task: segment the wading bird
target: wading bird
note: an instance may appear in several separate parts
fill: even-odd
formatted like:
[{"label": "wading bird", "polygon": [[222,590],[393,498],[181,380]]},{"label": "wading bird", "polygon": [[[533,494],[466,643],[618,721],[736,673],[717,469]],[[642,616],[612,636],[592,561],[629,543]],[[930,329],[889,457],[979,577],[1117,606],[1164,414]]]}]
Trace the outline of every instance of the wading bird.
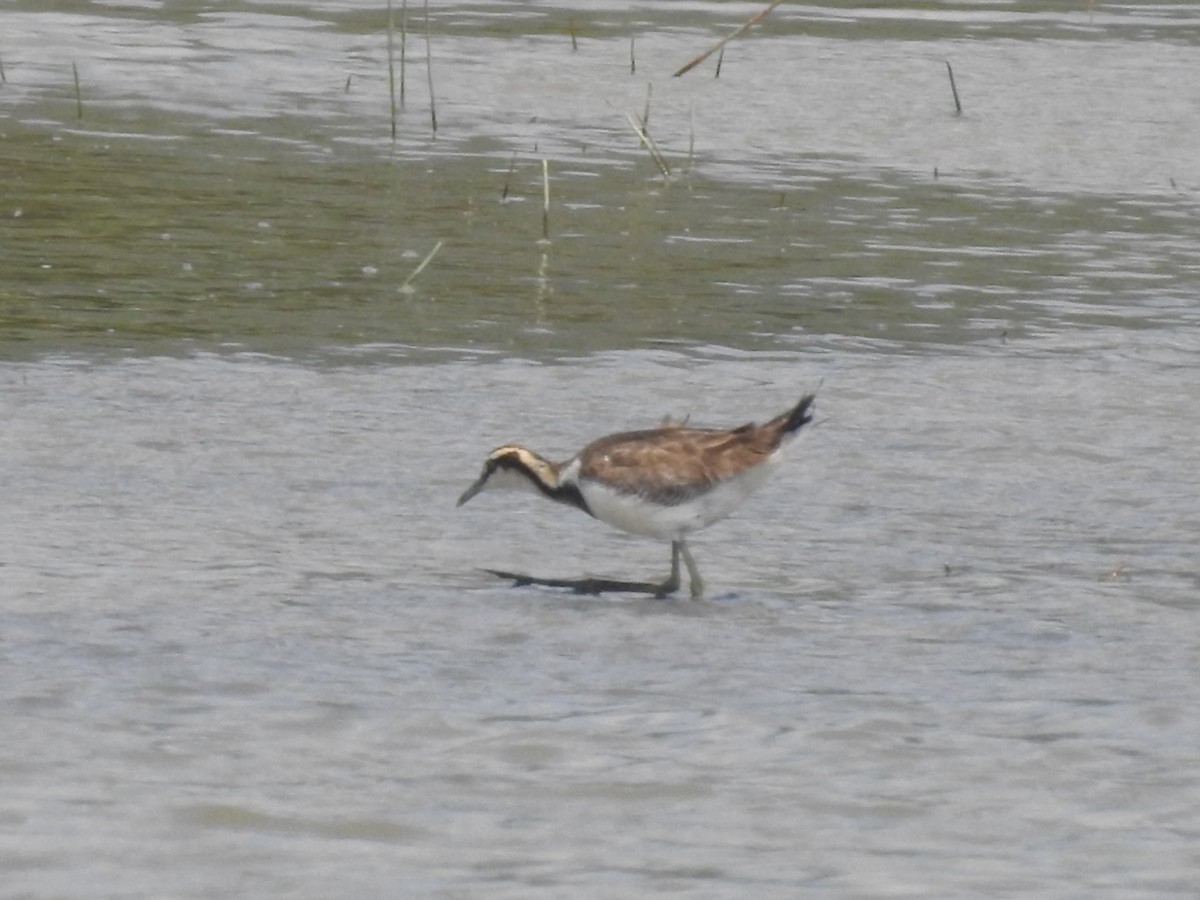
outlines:
[{"label": "wading bird", "polygon": [[668,423],[654,429],[613,434],[590,443],[566,463],[556,464],[520,445],[506,444],[489,453],[479,478],[458,498],[459,507],[487,488],[513,488],[531,490],[547,498],[577,508],[610,525],[627,532],[672,542],[671,574],[661,584],[591,579],[570,580],[546,579],[491,570],[496,575],[514,579],[518,585],[534,584],[574,588],[577,592],[636,591],[663,597],[680,588],[680,557],[687,566],[693,598],[702,596],[703,582],[684,538],[730,514],[761,486],[781,459],[783,448],[805,424],[811,422],[815,395],[809,393],[789,410],[761,425],[749,424],[726,430],[691,428],[682,423]]}]

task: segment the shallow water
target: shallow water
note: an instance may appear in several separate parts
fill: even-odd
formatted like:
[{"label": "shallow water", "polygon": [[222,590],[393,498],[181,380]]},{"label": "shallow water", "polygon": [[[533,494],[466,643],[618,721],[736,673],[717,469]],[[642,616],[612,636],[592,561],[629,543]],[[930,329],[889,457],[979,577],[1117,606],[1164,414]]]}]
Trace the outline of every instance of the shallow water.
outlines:
[{"label": "shallow water", "polygon": [[[1191,392],[1177,378],[1198,347],[1165,347],[1136,333],[1129,338],[937,355],[810,351],[730,359],[726,353],[612,353],[561,366],[509,361],[320,366],[246,357],[26,363],[3,368],[8,469],[4,611],[6,846],[16,885],[36,896],[72,895],[104,882],[116,896],[214,896],[231,890],[299,894],[558,894],[565,890],[606,897],[663,890],[713,894],[872,896],[910,893],[1187,896],[1196,866],[1197,775],[1196,476]],[[488,495],[458,512],[451,505],[490,443],[513,434],[564,453],[596,431],[634,423],[629,406],[694,411],[700,421],[723,421],[751,402],[766,415],[792,398],[780,385],[823,376],[823,419],[793,450],[791,463],[745,511],[692,541],[714,595],[708,602],[590,599],[502,587],[477,570],[493,564],[554,575],[661,576],[667,548],[626,538],[533,498]]]},{"label": "shallow water", "polygon": [[[1017,3],[782,6],[761,28],[681,80],[668,74],[755,9],[718,4],[474,5],[432,11],[440,132],[429,136],[420,31],[397,142],[388,135],[384,15],[356,3],[178,5],[17,3],[3,14],[0,144],[0,470],[7,512],[0,520],[0,862],[7,897],[440,896],[1192,897],[1200,860],[1200,676],[1196,389],[1200,356],[1194,78],[1200,23],[1191,4],[1087,5],[1052,14]],[[509,589],[481,571],[490,566],[554,576],[662,577],[669,551],[528,497],[486,494],[458,511],[452,505],[492,446],[512,439],[564,458],[593,436],[678,415],[712,426],[765,418],[817,388],[818,419],[759,497],[690,543],[713,594],[700,604]],[[643,110],[652,83],[651,130],[675,170],[663,180],[621,113]],[[551,172],[550,240],[542,238],[542,158]],[[965,110],[954,117],[944,60],[952,59]],[[83,119],[77,117],[69,62],[81,75]],[[443,248],[406,288],[404,282],[438,240]]]}]

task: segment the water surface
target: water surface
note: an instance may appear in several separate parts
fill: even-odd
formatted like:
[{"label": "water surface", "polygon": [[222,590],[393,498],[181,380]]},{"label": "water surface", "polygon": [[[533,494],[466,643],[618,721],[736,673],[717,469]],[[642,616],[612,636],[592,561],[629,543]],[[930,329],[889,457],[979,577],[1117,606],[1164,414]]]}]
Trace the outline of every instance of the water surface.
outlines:
[{"label": "water surface", "polygon": [[[1198,272],[1195,78],[1200,23],[1192,3],[1035,5],[1017,3],[787,4],[724,54],[677,80],[669,74],[758,8],[701,3],[433,4],[430,26],[439,128],[431,133],[420,13],[407,37],[406,98],[391,139],[384,9],[357,3],[16,4],[5,10],[0,38],[0,476],[6,503],[0,523],[0,868],[14,897],[437,896],[1191,897],[1199,868],[1197,470]],[[817,388],[818,419],[762,494],[691,543],[713,595],[699,603],[513,590],[482,572],[492,566],[550,576],[662,577],[669,551],[526,496],[486,495],[459,511],[452,504],[492,446],[514,439],[561,459],[597,435],[678,415],[707,426],[767,418]],[[664,179],[624,116],[646,112],[672,173]],[[951,61],[965,109],[955,116],[945,61]],[[543,159],[552,186],[548,233],[543,234]]]}]

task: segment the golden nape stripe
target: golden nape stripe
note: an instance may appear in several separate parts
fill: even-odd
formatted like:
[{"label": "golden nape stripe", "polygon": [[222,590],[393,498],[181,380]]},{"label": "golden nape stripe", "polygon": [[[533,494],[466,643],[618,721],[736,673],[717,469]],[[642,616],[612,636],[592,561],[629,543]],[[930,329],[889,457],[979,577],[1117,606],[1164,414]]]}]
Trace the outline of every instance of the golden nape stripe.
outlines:
[{"label": "golden nape stripe", "polygon": [[682,423],[670,423],[654,429],[614,434],[595,440],[565,463],[554,463],[520,445],[506,444],[489,453],[480,476],[458,499],[459,507],[484,490],[499,488],[530,489],[552,500],[576,507],[604,522],[626,532],[671,541],[672,550],[671,574],[661,584],[600,579],[560,580],[496,572],[519,583],[569,587],[581,592],[638,591],[665,597],[680,586],[680,557],[688,568],[692,597],[700,598],[704,586],[684,537],[731,514],[763,483],[781,459],[782,449],[811,418],[816,395],[807,394],[792,408],[761,425],[749,424],[726,430],[691,428]]}]

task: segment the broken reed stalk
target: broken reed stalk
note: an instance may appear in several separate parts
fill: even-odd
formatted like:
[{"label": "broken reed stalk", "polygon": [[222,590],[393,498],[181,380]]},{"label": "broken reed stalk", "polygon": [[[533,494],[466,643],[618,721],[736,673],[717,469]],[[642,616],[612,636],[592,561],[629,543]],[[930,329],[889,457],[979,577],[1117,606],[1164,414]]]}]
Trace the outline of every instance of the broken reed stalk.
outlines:
[{"label": "broken reed stalk", "polygon": [[723,61],[724,49],[723,46],[719,53],[714,75],[714,79],[719,78]]},{"label": "broken reed stalk", "polygon": [[952,68],[950,63],[947,59],[946,65],[955,106],[955,116],[962,116],[962,107],[956,86]]},{"label": "broken reed stalk", "polygon": [[577,36],[574,19],[570,16],[568,24],[568,29],[571,40],[573,52],[577,52],[578,48],[577,41]]},{"label": "broken reed stalk", "polygon": [[501,198],[502,202],[506,201],[509,194],[510,186],[511,181],[515,166],[515,161],[516,153],[514,151],[510,159],[510,163],[503,188]]},{"label": "broken reed stalk", "polygon": [[665,178],[670,176],[670,168],[651,137],[638,123],[635,117],[626,111],[625,116],[633,128],[647,148],[652,158]]},{"label": "broken reed stalk", "polygon": [[542,159],[543,183],[543,215],[542,219],[543,227],[543,239],[548,241],[549,237],[550,184],[548,174],[548,160]]},{"label": "broken reed stalk", "polygon": [[644,131],[648,132],[648,126],[650,111],[650,107],[652,91],[652,83],[647,83],[647,94],[645,106],[641,121],[641,124]]},{"label": "broken reed stalk", "polygon": [[430,101],[430,109],[432,130],[435,137],[438,130],[432,71],[432,59],[429,20],[429,0],[425,0],[425,28],[427,72]]},{"label": "broken reed stalk", "polygon": [[674,73],[675,78],[681,76],[705,60],[713,53],[723,48],[725,44],[734,39],[765,18],[774,8],[784,1],[782,0],[772,0],[768,6],[753,16],[724,38],[707,50],[683,66]]},{"label": "broken reed stalk", "polygon": [[439,240],[421,262],[404,281],[399,289],[403,292],[410,292],[412,283],[428,265],[444,244],[444,240]]},{"label": "broken reed stalk", "polygon": [[82,121],[83,115],[83,108],[80,81],[76,63],[72,60],[72,68],[77,107],[77,118]]},{"label": "broken reed stalk", "polygon": [[635,35],[631,34],[630,39],[630,74],[635,74],[636,70],[635,47]]},{"label": "broken reed stalk", "polygon": [[[391,137],[394,142],[397,135],[397,108],[394,57],[394,14],[392,0],[388,0],[387,5],[388,18],[387,23],[387,42],[388,76],[390,114],[390,125]],[[349,79],[346,86],[349,91]]]}]

